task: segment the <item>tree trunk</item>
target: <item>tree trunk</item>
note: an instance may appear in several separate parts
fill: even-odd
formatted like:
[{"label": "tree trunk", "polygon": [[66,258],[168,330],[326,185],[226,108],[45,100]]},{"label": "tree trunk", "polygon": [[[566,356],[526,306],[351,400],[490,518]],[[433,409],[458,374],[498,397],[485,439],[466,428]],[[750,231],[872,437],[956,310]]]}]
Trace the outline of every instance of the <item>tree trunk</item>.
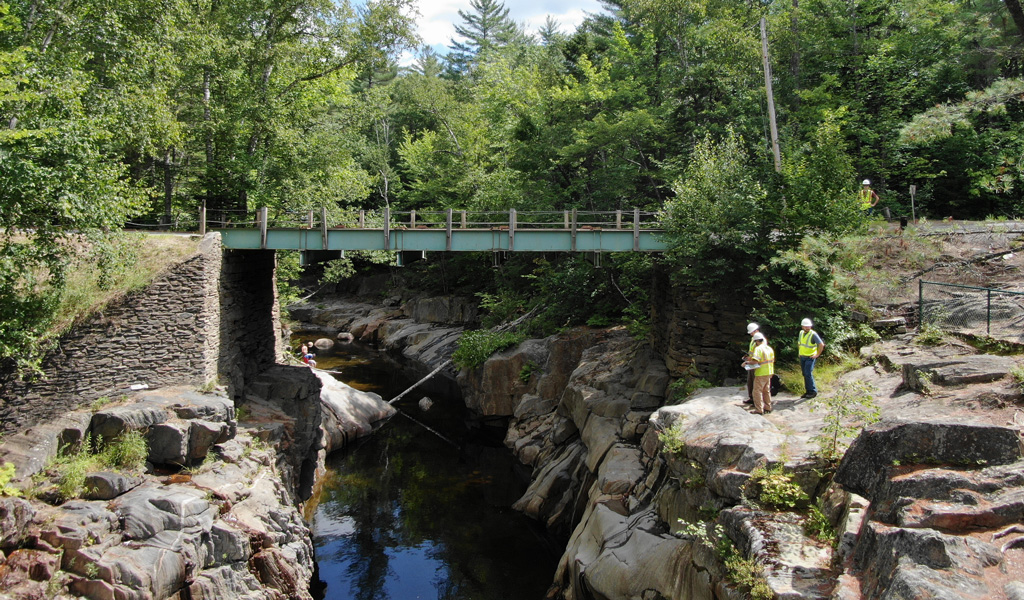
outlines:
[{"label": "tree trunk", "polygon": [[1024,38],[1024,10],[1019,0],[1004,0],[1004,2],[1011,15],[1020,35]]},{"label": "tree trunk", "polygon": [[174,161],[176,153],[173,147],[167,150],[165,154],[164,167],[164,214],[161,225],[165,228],[170,228],[172,220],[173,178]]}]

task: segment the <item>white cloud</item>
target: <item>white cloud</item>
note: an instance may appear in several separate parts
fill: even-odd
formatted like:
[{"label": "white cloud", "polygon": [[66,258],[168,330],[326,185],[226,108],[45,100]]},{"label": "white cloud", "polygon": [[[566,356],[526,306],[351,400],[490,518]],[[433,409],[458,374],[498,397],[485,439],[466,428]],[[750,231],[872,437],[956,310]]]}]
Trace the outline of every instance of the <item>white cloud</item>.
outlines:
[{"label": "white cloud", "polygon": [[[528,33],[536,33],[544,23],[548,15],[557,21],[562,32],[567,33],[574,31],[585,18],[587,12],[597,13],[603,10],[599,0],[529,0],[525,1],[506,1],[505,5],[509,10],[509,17],[519,23],[523,24]],[[441,54],[445,53],[452,39],[456,36],[455,25],[463,22],[457,11],[471,12],[472,8],[469,0],[421,0],[419,6],[418,33],[426,45],[430,45]],[[408,53],[401,57],[400,64],[407,65],[413,61],[412,55]]]}]

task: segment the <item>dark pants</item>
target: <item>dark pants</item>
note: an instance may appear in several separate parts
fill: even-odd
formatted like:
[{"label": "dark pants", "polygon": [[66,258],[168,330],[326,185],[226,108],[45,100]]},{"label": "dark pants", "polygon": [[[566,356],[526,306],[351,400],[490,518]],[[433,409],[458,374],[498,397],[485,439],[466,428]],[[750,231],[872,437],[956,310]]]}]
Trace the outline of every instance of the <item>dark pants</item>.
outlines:
[{"label": "dark pants", "polygon": [[752,401],[753,397],[754,379],[755,379],[754,370],[747,370],[747,385],[748,399]]},{"label": "dark pants", "polygon": [[813,375],[813,371],[816,358],[801,356],[800,358],[801,370],[803,375],[805,388],[805,393],[816,394],[818,392]]}]

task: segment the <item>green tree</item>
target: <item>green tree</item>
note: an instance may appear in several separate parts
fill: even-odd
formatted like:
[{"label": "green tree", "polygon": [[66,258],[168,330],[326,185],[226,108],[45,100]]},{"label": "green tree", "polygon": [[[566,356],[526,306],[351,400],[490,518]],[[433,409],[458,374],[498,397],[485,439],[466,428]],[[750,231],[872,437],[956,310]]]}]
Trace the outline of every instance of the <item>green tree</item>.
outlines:
[{"label": "green tree", "polygon": [[456,75],[467,75],[471,73],[480,57],[491,51],[513,43],[521,43],[526,41],[526,37],[520,26],[508,17],[509,9],[499,0],[470,0],[471,12],[459,10],[458,14],[464,23],[455,26],[456,32],[464,42],[452,39],[447,59],[451,72]]}]

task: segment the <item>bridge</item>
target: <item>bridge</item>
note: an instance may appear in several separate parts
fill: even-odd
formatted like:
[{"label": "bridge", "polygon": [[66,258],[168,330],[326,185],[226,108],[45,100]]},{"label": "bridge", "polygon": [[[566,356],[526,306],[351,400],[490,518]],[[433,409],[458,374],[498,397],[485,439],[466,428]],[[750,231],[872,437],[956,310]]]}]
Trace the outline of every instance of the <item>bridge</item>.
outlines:
[{"label": "bridge", "polygon": [[451,210],[426,212],[408,211],[352,211],[340,217],[329,217],[327,210],[270,214],[269,208],[261,208],[252,216],[232,221],[227,219],[207,221],[205,210],[200,213],[200,232],[205,233],[207,227],[221,233],[223,247],[227,249],[261,249],[335,252],[349,250],[468,252],[490,251],[495,252],[661,252],[668,249],[656,213],[639,211],[576,211],[518,212],[514,209],[504,212],[462,211]]}]

